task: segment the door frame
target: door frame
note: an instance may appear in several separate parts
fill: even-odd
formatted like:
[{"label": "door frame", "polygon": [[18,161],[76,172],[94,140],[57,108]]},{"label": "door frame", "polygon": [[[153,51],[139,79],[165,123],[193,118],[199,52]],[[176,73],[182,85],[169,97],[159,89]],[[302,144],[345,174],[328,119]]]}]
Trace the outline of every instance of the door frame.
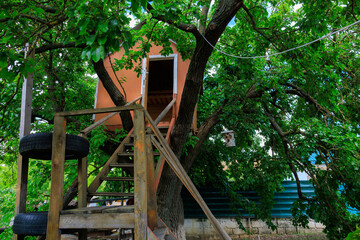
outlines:
[{"label": "door frame", "polygon": [[[173,66],[173,94],[177,94],[177,80],[178,60],[178,55],[177,53],[175,54],[171,54],[167,56],[159,55],[149,55],[149,61],[155,61],[168,60],[172,60],[174,61]],[[142,67],[141,86],[141,93],[143,101],[142,102],[143,107],[145,102],[144,100],[146,96],[145,95],[145,91],[147,75],[149,73],[147,69],[146,68],[147,62],[147,58],[143,58],[142,63]]]}]

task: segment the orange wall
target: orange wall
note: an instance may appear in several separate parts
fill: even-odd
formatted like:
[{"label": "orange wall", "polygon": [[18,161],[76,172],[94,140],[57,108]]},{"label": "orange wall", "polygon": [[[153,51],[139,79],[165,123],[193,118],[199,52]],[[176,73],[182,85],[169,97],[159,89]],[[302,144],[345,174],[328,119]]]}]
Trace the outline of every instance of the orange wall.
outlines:
[{"label": "orange wall", "polygon": [[[124,77],[126,77],[126,82],[122,83],[122,85],[126,93],[127,102],[130,102],[135,99],[141,95],[141,74],[138,78],[136,72],[132,70],[127,70],[123,69],[116,72],[116,76],[120,81]],[[177,97],[175,105],[176,113],[177,114],[184,85],[186,76],[190,61],[189,59],[183,61],[181,57],[180,53],[177,52],[175,43],[171,42],[171,46],[173,50],[173,53],[178,55],[177,83]],[[113,107],[114,105],[110,97],[100,81],[99,82],[97,94],[97,101],[96,108]],[[109,73],[115,84],[123,95],[124,92],[117,80],[113,71],[110,64],[109,57],[111,57],[111,62],[115,65],[115,59],[120,59],[124,53],[124,49],[122,47],[120,51],[108,56],[104,61],[105,67]],[[107,126],[109,130],[113,130],[116,128],[121,128],[121,120],[118,114],[107,121]],[[149,55],[160,55],[160,51],[162,47],[157,46],[153,46],[150,50]],[[106,116],[108,114],[97,114],[95,117],[95,122]],[[166,125],[169,123],[163,123],[160,125]],[[138,43],[134,48],[135,50],[138,46]]]}]

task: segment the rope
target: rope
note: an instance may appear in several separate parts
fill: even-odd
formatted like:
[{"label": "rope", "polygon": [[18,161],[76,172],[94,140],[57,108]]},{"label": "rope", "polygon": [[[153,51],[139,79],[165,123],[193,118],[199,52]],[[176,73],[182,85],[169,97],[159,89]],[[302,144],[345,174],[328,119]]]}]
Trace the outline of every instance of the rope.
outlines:
[{"label": "rope", "polygon": [[330,33],[322,37],[310,42],[294,48],[288,49],[284,51],[280,52],[262,56],[246,57],[234,55],[224,52],[217,48],[208,41],[203,34],[200,33],[200,34],[204,39],[212,48],[225,55],[228,56],[241,59],[250,59],[265,58],[269,58],[269,57],[283,54],[297,49],[302,48],[316,42],[328,37],[332,35],[347,29],[355,25],[360,23],[360,20],[351,24],[336,31]]}]

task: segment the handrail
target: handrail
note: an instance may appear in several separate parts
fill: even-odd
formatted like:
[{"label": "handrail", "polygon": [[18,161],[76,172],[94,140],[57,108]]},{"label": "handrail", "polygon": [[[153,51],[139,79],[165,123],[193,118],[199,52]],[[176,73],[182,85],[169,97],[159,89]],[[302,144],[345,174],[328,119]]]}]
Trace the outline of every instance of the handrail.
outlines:
[{"label": "handrail", "polygon": [[[165,162],[165,158],[162,156],[160,156],[159,160],[157,163],[155,171],[155,178],[156,188],[157,190],[160,180],[161,176]],[[165,140],[167,140],[168,145],[170,142],[170,135],[175,123],[175,117],[173,117],[170,122],[168,130],[166,134]]]},{"label": "handrail", "polygon": [[[80,132],[86,135],[87,135],[93,130],[104,123],[106,121],[117,114],[117,112],[114,112],[110,114],[103,118],[86,128],[81,131]],[[142,96],[139,96],[139,97],[128,103],[123,106],[128,106],[134,103],[142,98]]]},{"label": "handrail", "polygon": [[142,110],[143,108],[143,106],[139,105],[130,105],[128,106],[123,106],[111,107],[103,108],[91,109],[79,110],[71,111],[59,112],[55,113],[55,117],[65,117],[72,116],[87,115],[104,113],[108,113],[125,111],[134,110]]},{"label": "handrail", "polygon": [[156,121],[154,121],[157,126],[158,124],[168,112],[172,107],[175,103],[176,102],[176,98],[173,98],[173,99],[166,107],[158,116],[155,120]]},{"label": "handrail", "polygon": [[149,122],[151,128],[155,134],[158,139],[157,141],[153,135],[151,139],[154,144],[159,151],[165,158],[167,162],[174,172],[179,178],[184,185],[189,191],[194,198],[202,209],[207,217],[212,223],[222,239],[227,240],[231,240],[231,239],[224,229],[221,226],[208,207],[198,191],[193,183],[182,166],[180,162],[174,153],[170,148],[161,134],[159,129],[156,127],[155,123],[147,111],[143,111],[145,112],[145,116]]}]

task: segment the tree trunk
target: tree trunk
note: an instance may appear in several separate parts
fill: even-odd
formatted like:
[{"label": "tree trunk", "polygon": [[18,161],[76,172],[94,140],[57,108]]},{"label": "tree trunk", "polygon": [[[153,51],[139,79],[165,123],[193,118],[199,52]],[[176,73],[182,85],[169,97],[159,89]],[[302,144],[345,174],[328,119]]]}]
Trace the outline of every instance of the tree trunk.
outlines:
[{"label": "tree trunk", "polygon": [[[171,148],[180,160],[181,152],[190,131],[195,106],[197,102],[200,89],[203,83],[203,79],[206,65],[213,49],[204,39],[201,35],[197,37],[197,42],[189,67],[182,96],[178,115],[173,132],[171,136]],[[184,218],[183,205],[180,193],[182,188],[182,184],[177,177],[172,171],[168,165],[165,165],[158,188],[158,207],[160,216],[173,231],[177,235],[178,239],[185,239],[185,233],[183,228]],[[216,44],[227,25],[237,12],[242,6],[242,1],[236,0],[219,1],[217,9],[205,32],[205,37],[212,45]],[[187,171],[190,169],[195,157],[191,156],[188,158],[184,158],[182,162],[183,166],[185,166]],[[208,126],[207,133],[211,130],[210,129],[219,121],[215,121]],[[194,153],[189,153],[195,155],[199,153],[201,144]]]},{"label": "tree trunk", "polygon": [[[108,73],[104,65],[104,63],[102,59],[100,59],[97,63],[93,62],[94,69],[107,92],[116,106],[122,106],[126,104],[126,101],[124,97],[116,86],[111,78]],[[132,130],[133,124],[132,119],[129,111],[121,111],[120,115],[124,129],[128,131]]]}]

